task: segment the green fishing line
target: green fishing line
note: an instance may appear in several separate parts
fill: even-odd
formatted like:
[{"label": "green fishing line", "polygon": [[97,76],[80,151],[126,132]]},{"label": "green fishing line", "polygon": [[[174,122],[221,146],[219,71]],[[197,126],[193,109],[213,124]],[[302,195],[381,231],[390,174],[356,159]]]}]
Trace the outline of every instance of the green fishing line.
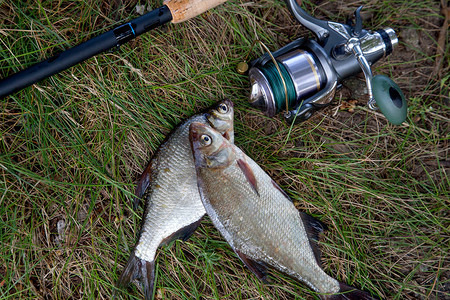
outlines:
[{"label": "green fishing line", "polygon": [[[267,79],[270,85],[272,90],[277,111],[278,112],[286,108],[286,100],[285,91],[282,80],[278,71],[274,63],[271,61],[259,68],[264,75]],[[295,103],[296,99],[296,93],[295,89],[294,84],[290,75],[284,65],[278,62],[277,62],[285,82],[288,96],[288,104],[290,109]]]}]

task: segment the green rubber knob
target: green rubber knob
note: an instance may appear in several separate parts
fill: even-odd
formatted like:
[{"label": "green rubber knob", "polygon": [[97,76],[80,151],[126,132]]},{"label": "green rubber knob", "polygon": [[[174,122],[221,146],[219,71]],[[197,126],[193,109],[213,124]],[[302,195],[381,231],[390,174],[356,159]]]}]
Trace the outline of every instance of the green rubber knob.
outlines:
[{"label": "green rubber knob", "polygon": [[384,75],[377,75],[372,78],[371,84],[372,83],[373,96],[380,110],[388,120],[390,122],[395,125],[400,125],[405,121],[407,113],[407,105],[405,97],[398,85],[392,80],[388,77]]}]

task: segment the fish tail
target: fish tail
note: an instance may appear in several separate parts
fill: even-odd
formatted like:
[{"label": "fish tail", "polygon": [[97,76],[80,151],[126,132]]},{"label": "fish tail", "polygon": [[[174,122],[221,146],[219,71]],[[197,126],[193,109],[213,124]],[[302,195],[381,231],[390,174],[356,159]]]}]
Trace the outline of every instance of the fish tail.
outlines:
[{"label": "fish tail", "polygon": [[154,261],[147,261],[136,257],[134,251],[130,256],[124,270],[119,279],[117,285],[119,287],[124,287],[136,279],[139,279],[142,285],[145,297],[146,300],[153,300],[153,293],[155,278],[155,272]]},{"label": "fish tail", "polygon": [[379,298],[375,297],[364,291],[358,289],[354,287],[349,286],[344,283],[340,282],[340,290],[338,294],[323,296],[323,299],[330,300],[379,300]]}]

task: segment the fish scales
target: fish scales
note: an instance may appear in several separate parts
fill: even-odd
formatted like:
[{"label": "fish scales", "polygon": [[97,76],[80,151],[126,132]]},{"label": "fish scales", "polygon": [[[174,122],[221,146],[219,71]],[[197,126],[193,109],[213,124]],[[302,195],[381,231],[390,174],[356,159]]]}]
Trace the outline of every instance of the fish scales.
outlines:
[{"label": "fish scales", "polygon": [[154,259],[157,249],[164,240],[176,231],[189,225],[200,219],[206,213],[196,188],[197,182],[188,136],[189,125],[193,122],[207,123],[206,116],[201,115],[194,117],[180,126],[166,143],[160,147],[159,153],[152,166],[152,178],[156,179],[151,181],[147,196],[149,201],[146,208],[144,225],[143,225],[138,245],[136,247],[136,256],[147,261]]},{"label": "fish scales", "polygon": [[153,290],[155,277],[154,270],[154,261],[157,249],[162,245],[170,242],[178,238],[185,240],[190,236],[197,227],[205,212],[197,187],[197,179],[189,137],[189,127],[192,122],[198,122],[211,125],[218,130],[232,142],[234,141],[233,122],[233,103],[229,100],[224,100],[219,103],[207,113],[193,116],[178,127],[159,148],[142,175],[136,188],[134,206],[138,207],[140,197],[146,200],[146,206],[138,241],[118,282],[118,286],[125,286],[136,278],[141,280],[146,299],[153,299]]},{"label": "fish scales", "polygon": [[290,199],[260,166],[246,155],[239,148],[225,140],[218,132],[206,125],[193,122],[190,127],[190,140],[197,172],[200,195],[207,213],[216,227],[234,250],[250,269],[260,271],[267,264],[305,283],[320,294],[323,299],[375,299],[369,294],[340,282],[325,273],[321,268],[318,247],[315,241],[319,232],[323,230],[324,225],[310,216],[297,210]]},{"label": "fish scales", "polygon": [[[225,168],[211,172],[209,168],[200,168],[199,176],[202,181],[203,192],[206,196],[207,202],[206,209],[209,215],[214,215],[215,224],[219,222],[224,225],[222,231],[226,231],[230,245],[256,261],[263,261],[306,283],[312,288],[319,292],[336,293],[340,290],[338,281],[327,275],[317,263],[310,245],[303,223],[295,206],[272,184],[272,180],[259,166],[235,146],[236,159],[245,159],[255,175],[258,185],[259,197],[247,182],[247,178],[237,164],[233,163]],[[223,176],[223,180],[219,184],[217,179]]]}]

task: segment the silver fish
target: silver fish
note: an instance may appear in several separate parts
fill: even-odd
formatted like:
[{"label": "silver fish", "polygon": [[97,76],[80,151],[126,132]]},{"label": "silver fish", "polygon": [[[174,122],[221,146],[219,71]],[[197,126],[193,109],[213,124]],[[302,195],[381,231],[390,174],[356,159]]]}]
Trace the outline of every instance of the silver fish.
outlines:
[{"label": "silver fish", "polygon": [[205,124],[193,123],[190,126],[190,138],[198,179],[199,191],[207,213],[215,226],[237,254],[261,279],[265,277],[265,265],[271,266],[305,283],[314,290],[324,299],[374,299],[368,294],[339,282],[325,273],[321,267],[319,250],[317,243],[318,235],[324,228],[321,222],[308,215],[297,210],[290,199],[272,179],[250,158],[237,147],[227,141],[215,130]]},{"label": "silver fish", "polygon": [[137,278],[141,280],[146,299],[153,299],[154,280],[155,278],[154,261],[157,249],[162,245],[167,244],[176,239],[188,239],[198,226],[205,212],[197,187],[197,180],[192,153],[189,140],[189,127],[192,122],[198,122],[211,125],[222,133],[232,144],[234,140],[233,120],[234,112],[233,103],[229,100],[224,100],[207,113],[193,116],[178,127],[159,148],[142,175],[136,189],[135,208],[140,198],[147,199],[143,222],[138,241],[118,282],[118,286],[124,286]]}]

